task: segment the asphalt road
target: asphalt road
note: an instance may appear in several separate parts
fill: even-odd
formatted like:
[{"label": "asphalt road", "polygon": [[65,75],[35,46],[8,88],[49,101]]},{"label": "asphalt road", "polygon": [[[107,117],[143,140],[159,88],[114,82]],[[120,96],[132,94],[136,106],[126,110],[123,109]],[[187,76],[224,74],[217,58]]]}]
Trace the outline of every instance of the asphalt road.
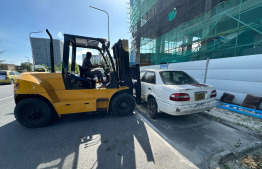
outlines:
[{"label": "asphalt road", "polygon": [[0,83],[0,100],[7,98],[12,97],[14,92],[13,91],[13,85],[10,84],[6,85],[1,85]]},{"label": "asphalt road", "polygon": [[199,114],[176,117],[162,114],[155,120],[147,118],[146,104],[138,105],[134,115],[128,117],[118,118],[112,115],[98,114],[93,115],[85,114],[77,114],[64,116],[57,121],[44,128],[34,129],[28,129],[20,125],[15,121],[13,113],[15,105],[13,98],[12,85],[0,85],[0,168],[10,169],[59,168],[100,168],[104,169],[111,168],[197,168],[208,168],[208,164],[212,156],[227,149],[233,150],[240,140],[241,145],[251,144],[257,140],[257,139],[243,132],[234,129],[209,119]]},{"label": "asphalt road", "polygon": [[64,169],[79,168],[87,169],[88,168],[99,168],[103,169],[122,168],[175,168],[198,168],[164,140],[142,120],[138,114],[122,118],[118,118],[112,115],[98,114],[95,115],[81,114],[68,115],[44,128],[34,129],[28,129],[20,125],[15,121],[13,113],[15,105],[12,97],[8,97],[12,92],[12,86],[0,86],[0,96],[6,96],[0,102],[0,137],[0,168],[9,169],[27,169],[60,168]]},{"label": "asphalt road", "polygon": [[239,146],[243,146],[252,144],[257,141],[261,141],[261,140],[250,135],[249,130],[239,128],[240,130],[235,129],[206,117],[204,114],[196,114],[181,116],[171,116],[167,114],[159,114],[158,119],[151,119],[147,116],[147,112],[146,103],[137,106],[136,111],[140,113],[153,127],[165,140],[185,157],[193,163],[200,168],[208,168],[209,162],[213,155],[217,154],[226,150],[232,150]]}]

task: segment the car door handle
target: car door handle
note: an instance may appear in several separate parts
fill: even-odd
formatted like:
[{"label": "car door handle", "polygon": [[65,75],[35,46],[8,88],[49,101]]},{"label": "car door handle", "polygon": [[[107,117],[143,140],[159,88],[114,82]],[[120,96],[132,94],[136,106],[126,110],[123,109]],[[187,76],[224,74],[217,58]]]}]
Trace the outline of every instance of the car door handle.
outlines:
[{"label": "car door handle", "polygon": [[149,88],[147,89],[151,90],[153,89]]}]

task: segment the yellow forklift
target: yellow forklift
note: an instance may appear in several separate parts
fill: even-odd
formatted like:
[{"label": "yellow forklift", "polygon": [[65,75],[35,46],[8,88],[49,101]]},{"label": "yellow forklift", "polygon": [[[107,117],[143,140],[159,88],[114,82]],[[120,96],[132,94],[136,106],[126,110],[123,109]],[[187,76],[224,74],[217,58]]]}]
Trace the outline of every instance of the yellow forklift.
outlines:
[{"label": "yellow forklift", "polygon": [[[67,34],[64,34],[64,44],[62,66],[62,73],[55,73],[54,67],[53,38],[47,29],[46,31],[50,37],[51,72],[33,72],[21,74],[17,79],[14,85],[14,93],[16,106],[14,112],[16,120],[23,126],[30,128],[44,127],[56,116],[58,116],[75,113],[94,112],[104,111],[115,114],[117,116],[126,116],[132,114],[134,110],[136,101],[140,103],[141,95],[140,75],[139,66],[140,65],[130,66],[129,62],[128,41],[126,40],[119,40],[112,48],[114,55],[112,57],[109,51],[110,43],[104,39],[87,37]],[[107,79],[107,83],[105,87],[99,88],[96,87],[96,81],[91,77],[85,77],[81,66],[79,65],[80,71],[80,75],[75,72],[76,58],[76,52],[77,48],[85,48],[97,50],[103,58],[105,65],[104,69]],[[69,68],[69,60],[70,46],[72,50],[71,70]],[[134,85],[136,93],[134,98],[133,93]],[[135,85],[131,82],[135,80],[136,81]]]}]

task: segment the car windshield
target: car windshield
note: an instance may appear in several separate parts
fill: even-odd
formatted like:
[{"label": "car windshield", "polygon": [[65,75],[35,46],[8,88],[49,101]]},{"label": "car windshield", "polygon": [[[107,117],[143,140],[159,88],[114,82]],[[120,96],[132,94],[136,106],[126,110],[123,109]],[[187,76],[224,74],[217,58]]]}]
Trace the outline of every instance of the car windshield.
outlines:
[{"label": "car windshield", "polygon": [[187,74],[185,72],[179,71],[162,71],[164,72],[160,72],[160,75],[164,84],[169,85],[180,85],[187,84],[198,83],[197,81],[192,78]]},{"label": "car windshield", "polygon": [[101,72],[103,77],[105,77],[104,70],[103,68],[96,68],[93,70],[97,70]]}]

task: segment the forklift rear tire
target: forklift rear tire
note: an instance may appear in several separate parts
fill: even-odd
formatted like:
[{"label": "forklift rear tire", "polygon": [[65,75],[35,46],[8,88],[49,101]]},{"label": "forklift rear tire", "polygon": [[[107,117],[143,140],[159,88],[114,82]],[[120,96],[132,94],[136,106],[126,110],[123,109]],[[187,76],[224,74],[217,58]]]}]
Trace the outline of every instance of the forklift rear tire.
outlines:
[{"label": "forklift rear tire", "polygon": [[126,93],[121,93],[119,94],[113,98],[112,102],[111,103],[111,107],[110,105],[113,114],[114,114],[121,117],[123,116],[127,116],[132,114],[135,108],[135,101],[134,97],[130,94]]},{"label": "forklift rear tire", "polygon": [[43,100],[36,98],[27,98],[17,103],[16,108],[15,106],[14,114],[17,121],[22,125],[28,128],[38,128],[46,126],[49,122],[51,118],[51,110],[48,104],[46,104]]}]

